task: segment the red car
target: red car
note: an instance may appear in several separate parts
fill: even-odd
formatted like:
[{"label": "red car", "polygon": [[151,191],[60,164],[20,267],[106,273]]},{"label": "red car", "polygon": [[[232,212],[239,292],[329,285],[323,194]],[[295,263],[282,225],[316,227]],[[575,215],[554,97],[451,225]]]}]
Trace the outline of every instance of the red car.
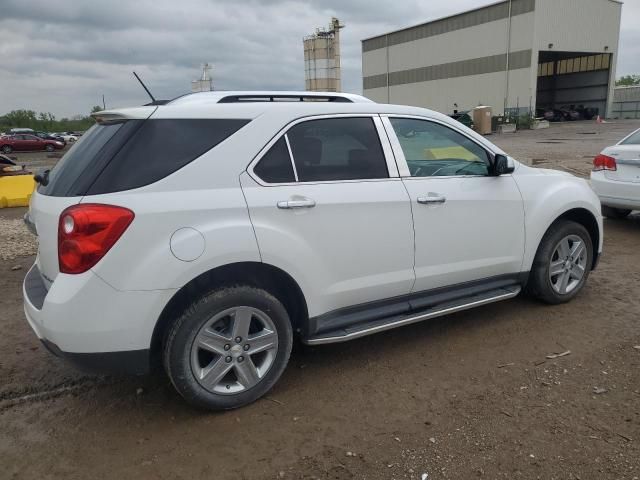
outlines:
[{"label": "red car", "polygon": [[13,151],[24,151],[45,150],[50,152],[64,148],[64,143],[59,141],[42,139],[34,135],[26,134],[17,134],[0,137],[0,149],[3,153],[7,154]]}]

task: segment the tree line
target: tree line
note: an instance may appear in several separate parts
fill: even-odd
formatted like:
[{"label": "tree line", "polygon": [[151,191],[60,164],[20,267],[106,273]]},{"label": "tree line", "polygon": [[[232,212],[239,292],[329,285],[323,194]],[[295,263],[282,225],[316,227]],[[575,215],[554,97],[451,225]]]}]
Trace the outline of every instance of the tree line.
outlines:
[{"label": "tree line", "polygon": [[640,75],[627,75],[619,78],[616,82],[616,86],[640,86]]},{"label": "tree line", "polygon": [[[76,131],[84,131],[91,127],[95,122],[89,115],[77,115],[70,118],[64,117],[58,120],[55,115],[50,112],[37,112],[32,110],[21,109],[14,110],[4,115],[0,115],[0,132],[5,132],[13,128],[30,128],[37,131],[57,132]],[[95,106],[91,108],[91,113],[103,110],[101,106]]]}]

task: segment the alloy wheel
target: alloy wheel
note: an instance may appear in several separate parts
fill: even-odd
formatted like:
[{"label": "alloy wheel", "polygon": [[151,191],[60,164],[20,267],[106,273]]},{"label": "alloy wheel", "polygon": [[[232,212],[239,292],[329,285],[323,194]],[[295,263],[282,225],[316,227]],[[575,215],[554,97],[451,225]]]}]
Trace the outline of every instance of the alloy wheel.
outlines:
[{"label": "alloy wheel", "polygon": [[196,379],[201,386],[212,393],[229,395],[243,392],[258,384],[272,366],[276,357],[278,342],[275,324],[265,312],[248,306],[240,306],[227,309],[215,315],[204,324],[197,334],[192,345],[190,358],[192,370]]},{"label": "alloy wheel", "polygon": [[556,246],[552,255],[549,267],[549,277],[553,290],[560,295],[565,295],[573,291],[578,286],[585,275],[587,266],[587,252],[584,240],[576,235],[569,235],[562,239]]}]

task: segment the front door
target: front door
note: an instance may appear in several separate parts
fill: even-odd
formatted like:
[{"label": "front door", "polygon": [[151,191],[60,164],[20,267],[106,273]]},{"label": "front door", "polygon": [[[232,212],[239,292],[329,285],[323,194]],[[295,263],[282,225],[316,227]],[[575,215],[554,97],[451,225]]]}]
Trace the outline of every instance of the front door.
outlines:
[{"label": "front door", "polygon": [[453,127],[437,121],[417,118],[388,117],[384,121],[392,137],[401,176],[411,199],[415,231],[415,263],[416,281],[413,291],[417,292],[509,275],[515,276],[520,272],[524,253],[524,215],[522,198],[512,175],[491,176],[489,170],[490,153],[482,145]]},{"label": "front door", "polygon": [[378,131],[384,132],[378,116],[342,116],[303,120],[294,125],[283,135],[271,142],[243,176],[241,181],[263,261],[287,271],[300,285],[307,300],[310,318],[342,308],[408,294],[414,281],[413,264],[413,229],[410,203],[404,185],[398,176],[386,135],[381,143]]}]

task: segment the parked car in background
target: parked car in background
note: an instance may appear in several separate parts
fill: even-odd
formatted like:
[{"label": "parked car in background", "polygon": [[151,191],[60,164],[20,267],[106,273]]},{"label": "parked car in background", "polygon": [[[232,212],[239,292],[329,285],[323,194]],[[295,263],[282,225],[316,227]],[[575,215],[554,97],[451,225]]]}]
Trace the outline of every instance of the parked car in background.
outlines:
[{"label": "parked car in background", "polygon": [[66,144],[66,142],[63,137],[57,134],[53,133],[49,133],[42,131],[37,131],[33,133],[40,138],[47,140],[55,140],[60,141]]},{"label": "parked car in background", "polygon": [[571,301],[583,288],[602,251],[602,221],[598,199],[585,180],[557,171],[532,168],[517,162],[485,138],[443,114],[420,108],[374,103],[358,95],[304,92],[206,92],[187,95],[161,106],[140,107],[95,113],[97,124],[51,171],[40,174],[26,220],[38,233],[39,253],[24,282],[24,307],[29,324],[51,352],[88,368],[145,373],[153,359],[160,358],[173,385],[191,404],[210,409],[230,409],[252,402],[270,390],[287,366],[294,335],[312,345],[340,342],[517,296],[526,286],[531,295],[552,305]]},{"label": "parked car in background", "polygon": [[60,141],[43,139],[35,135],[25,134],[19,134],[15,135],[0,137],[0,151],[6,154],[10,153],[13,151],[32,151],[45,150],[50,152],[64,148],[64,143]]},{"label": "parked car in background", "polygon": [[629,215],[632,210],[640,210],[640,128],[623,139],[615,145],[605,148],[594,160],[594,166],[591,175],[591,183],[602,204],[602,214],[610,218],[623,218]]},{"label": "parked car in background", "polygon": [[72,132],[62,132],[60,133],[56,133],[55,135],[62,138],[65,142],[72,143],[78,140],[79,136]]},{"label": "parked car in background", "polygon": [[34,130],[30,128],[13,128],[9,130],[8,134],[18,134],[22,133],[29,134],[33,134],[34,132]]}]

